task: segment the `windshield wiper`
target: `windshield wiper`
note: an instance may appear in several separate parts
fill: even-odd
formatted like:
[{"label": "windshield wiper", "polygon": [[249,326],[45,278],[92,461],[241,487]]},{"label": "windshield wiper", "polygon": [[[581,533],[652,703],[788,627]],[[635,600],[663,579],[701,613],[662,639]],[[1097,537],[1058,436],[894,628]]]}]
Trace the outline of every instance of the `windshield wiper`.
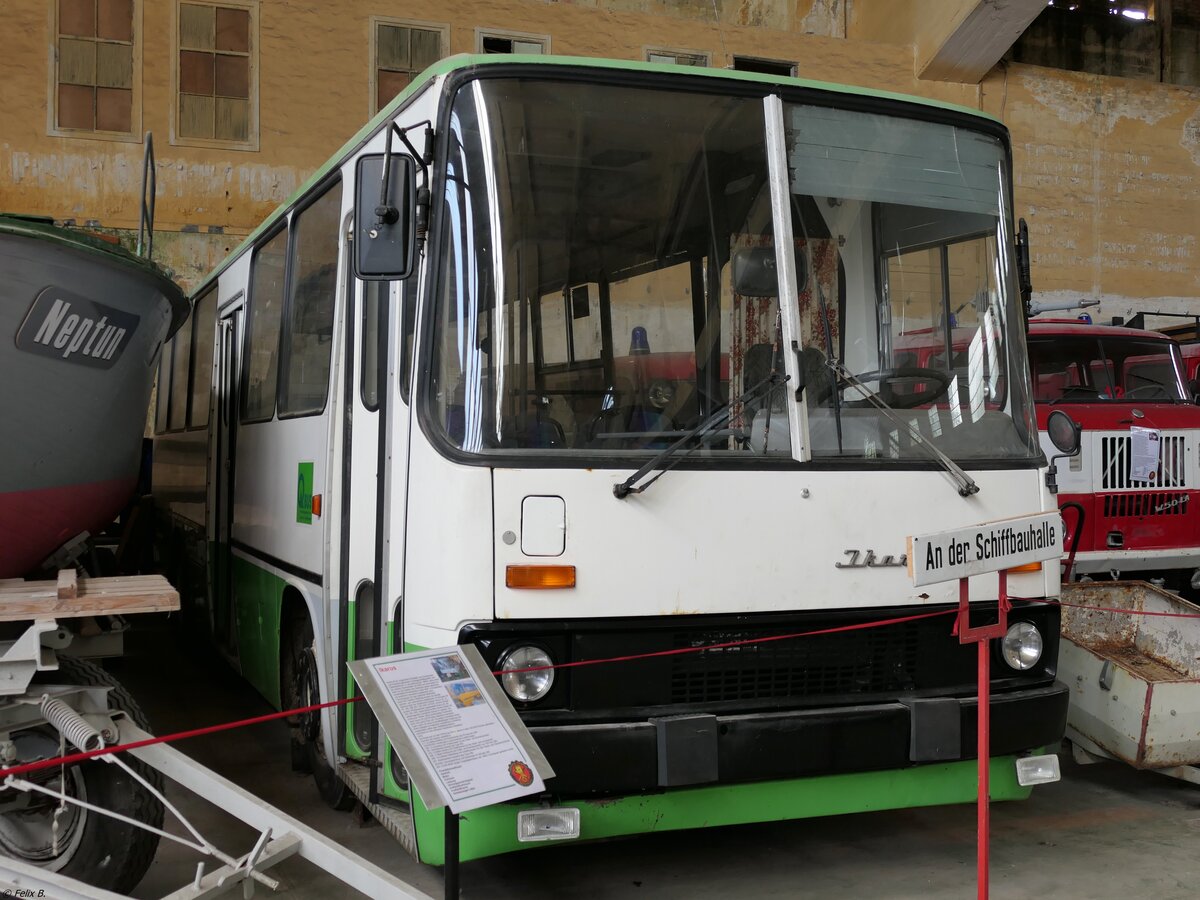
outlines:
[{"label": "windshield wiper", "polygon": [[[788,376],[773,372],[764,379],[733,399],[676,441],[659,452],[622,483],[613,486],[614,496],[621,500],[631,494],[643,492],[662,475],[699,446],[699,442],[684,453],[675,455],[689,442],[712,430],[731,416],[734,407],[754,399],[761,394],[783,384],[788,380]],[[656,475],[644,484],[637,487],[632,486],[652,470],[661,469]]]},{"label": "windshield wiper", "polygon": [[906,429],[919,446],[928,451],[958,483],[958,493],[964,498],[979,492],[979,486],[962,468],[924,436],[913,423],[902,418],[873,391],[868,388],[838,362],[830,359],[827,364],[838,378],[859,389],[865,399],[878,409],[892,422]]}]

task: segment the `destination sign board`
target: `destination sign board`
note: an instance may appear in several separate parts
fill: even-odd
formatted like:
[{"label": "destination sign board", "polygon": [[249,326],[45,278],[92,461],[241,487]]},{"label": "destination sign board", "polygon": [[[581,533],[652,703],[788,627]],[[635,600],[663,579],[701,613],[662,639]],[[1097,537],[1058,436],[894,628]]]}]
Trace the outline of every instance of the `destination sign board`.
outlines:
[{"label": "destination sign board", "polygon": [[915,535],[908,538],[908,571],[914,586],[933,584],[1058,558],[1064,554],[1064,530],[1060,514],[1056,511],[989,522],[931,534]]}]

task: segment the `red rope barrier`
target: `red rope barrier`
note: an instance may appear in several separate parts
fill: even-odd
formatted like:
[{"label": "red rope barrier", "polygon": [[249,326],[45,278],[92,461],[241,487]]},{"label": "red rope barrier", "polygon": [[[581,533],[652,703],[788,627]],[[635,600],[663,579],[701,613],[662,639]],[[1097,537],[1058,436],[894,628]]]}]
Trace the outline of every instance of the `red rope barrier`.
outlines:
[{"label": "red rope barrier", "polygon": [[177,741],[252,725],[358,701],[363,698],[346,698],[236,721],[153,737],[144,740],[87,751],[83,751],[61,757],[38,761],[0,770],[0,779],[57,766],[62,766],[104,755],[127,751],[157,744]]},{"label": "red rope barrier", "polygon": [[[50,759],[36,761],[0,770],[0,779],[59,766],[69,765],[96,757],[225,731],[355,702],[362,697],[340,699],[227,723],[189,730],[129,743],[80,752]],[[699,652],[811,636],[881,627],[956,613],[956,609],[951,609],[821,629],[692,647],[681,648],[599,659],[584,660],[526,669],[491,672],[495,676],[550,669],[569,668]]]},{"label": "red rope barrier", "polygon": [[[217,733],[357,702],[361,697],[340,699],[240,720],[153,737],[140,741],[70,754],[60,757],[32,762],[0,770],[0,780],[53,767],[73,764],[100,756]],[[957,615],[959,609],[953,608],[905,616],[778,635],[598,659],[584,660],[503,672],[491,672],[495,676],[556,669],[564,669],[693,653],[874,628],[883,627],[942,616]],[[1087,606],[1049,599],[1014,597],[1010,599],[1050,605],[1068,606],[1093,611],[1182,618],[1200,618],[1200,614],[1170,613]]]}]

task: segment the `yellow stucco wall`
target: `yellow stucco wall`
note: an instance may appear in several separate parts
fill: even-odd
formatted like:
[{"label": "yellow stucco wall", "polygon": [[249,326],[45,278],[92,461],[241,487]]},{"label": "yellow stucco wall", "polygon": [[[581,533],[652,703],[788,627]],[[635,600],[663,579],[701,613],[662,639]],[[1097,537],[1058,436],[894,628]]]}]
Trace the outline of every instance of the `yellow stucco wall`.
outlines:
[{"label": "yellow stucco wall", "polygon": [[[276,206],[369,117],[370,109],[370,16],[378,15],[448,24],[450,52],[472,52],[478,29],[547,34],[555,54],[643,59],[647,46],[710,52],[714,66],[729,65],[734,54],[794,61],[801,76],[906,92],[984,109],[1004,120],[1014,132],[1016,211],[1028,219],[1033,238],[1035,291],[1041,299],[1101,297],[1103,316],[1143,308],[1182,309],[1200,296],[1200,269],[1196,265],[1197,175],[1200,170],[1200,109],[1194,89],[1023,66],[999,66],[979,85],[923,81],[915,77],[911,20],[914,0],[447,0],[434,4],[397,0],[339,0],[336,6],[315,0],[260,0],[259,150],[173,146],[170,141],[173,0],[142,0],[142,131],[154,131],[158,165],[158,229],[170,232],[196,228],[202,234],[159,241],[187,284]],[[47,111],[52,55],[50,4],[44,0],[5,0],[4,102],[0,104],[0,209],[86,220],[117,228],[135,227],[142,149],[141,143],[50,136]]]}]

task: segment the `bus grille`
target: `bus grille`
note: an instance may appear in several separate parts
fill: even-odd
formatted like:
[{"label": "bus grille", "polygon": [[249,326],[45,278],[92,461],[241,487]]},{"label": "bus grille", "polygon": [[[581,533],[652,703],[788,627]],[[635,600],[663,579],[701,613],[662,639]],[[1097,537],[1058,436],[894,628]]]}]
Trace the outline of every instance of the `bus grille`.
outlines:
[{"label": "bus grille", "polygon": [[[1127,435],[1115,436],[1104,436],[1100,438],[1101,490],[1130,490],[1145,489],[1147,482],[1135,481],[1130,477],[1131,459],[1131,438]],[[1181,435],[1161,435],[1159,466],[1154,479],[1149,483],[1157,487],[1170,488],[1187,488],[1185,473],[1185,437]]]},{"label": "bus grille", "polygon": [[[949,619],[905,623],[881,628],[709,650],[675,657],[671,675],[671,703],[704,703],[760,700],[774,698],[908,691],[920,688],[918,669],[923,643],[929,645],[936,629],[939,646],[945,651]],[[676,635],[675,647],[687,647],[750,640],[766,635],[757,629]]]},{"label": "bus grille", "polygon": [[1188,493],[1162,492],[1142,492],[1104,496],[1103,514],[1107,518],[1138,517],[1164,515],[1185,515],[1188,509],[1189,497]]}]

